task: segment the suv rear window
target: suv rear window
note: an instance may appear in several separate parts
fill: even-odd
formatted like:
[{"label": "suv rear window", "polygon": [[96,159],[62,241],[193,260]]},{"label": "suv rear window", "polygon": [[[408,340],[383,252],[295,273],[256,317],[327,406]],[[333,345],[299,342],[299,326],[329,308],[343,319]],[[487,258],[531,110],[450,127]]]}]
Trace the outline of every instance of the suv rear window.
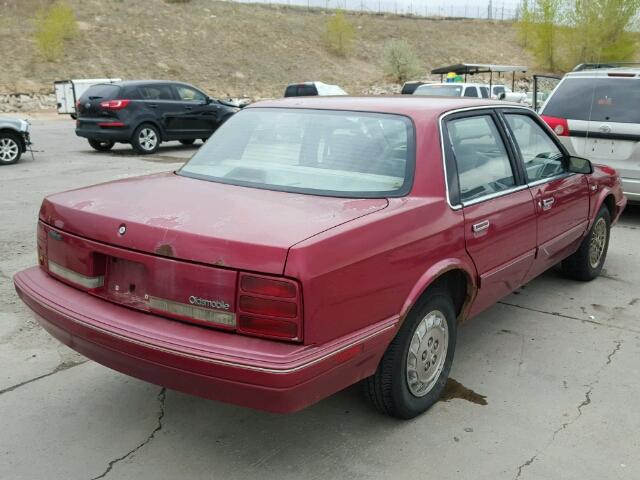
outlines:
[{"label": "suv rear window", "polygon": [[318,91],[315,85],[311,84],[302,84],[300,85],[289,85],[286,89],[284,97],[305,96],[318,96]]},{"label": "suv rear window", "polygon": [[82,96],[82,99],[96,100],[100,99],[104,100],[108,100],[115,99],[118,95],[120,91],[120,86],[111,84],[100,84],[91,86]]},{"label": "suv rear window", "polygon": [[543,110],[544,115],[568,119],[590,121],[601,121],[625,123],[640,123],[640,109],[635,107],[640,104],[640,78],[591,78],[569,77],[564,80],[550,98]]},{"label": "suv rear window", "polygon": [[408,118],[400,115],[342,111],[274,108],[252,108],[238,113],[225,122],[180,171],[181,175],[213,181],[266,189],[354,198],[380,198],[390,196],[401,196],[409,192],[413,176],[415,144],[413,125]]}]

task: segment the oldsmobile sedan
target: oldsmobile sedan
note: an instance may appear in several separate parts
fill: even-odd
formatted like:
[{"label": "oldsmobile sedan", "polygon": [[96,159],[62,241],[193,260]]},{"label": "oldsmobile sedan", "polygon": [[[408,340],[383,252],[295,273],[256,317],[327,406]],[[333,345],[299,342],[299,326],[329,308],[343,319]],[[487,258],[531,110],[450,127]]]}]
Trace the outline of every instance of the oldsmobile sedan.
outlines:
[{"label": "oldsmobile sedan", "polygon": [[43,201],[37,222],[38,265],[15,275],[16,290],[50,334],[87,357],[126,374],[193,395],[275,412],[295,412],[359,381],[376,409],[399,418],[411,418],[427,410],[441,395],[453,361],[458,326],[557,263],[571,280],[589,281],[597,277],[605,261],[611,229],[626,205],[616,171],[569,155],[550,128],[529,108],[488,100],[407,96],[379,98],[295,98],[257,103],[231,117],[179,171],[121,180],[53,195]]}]

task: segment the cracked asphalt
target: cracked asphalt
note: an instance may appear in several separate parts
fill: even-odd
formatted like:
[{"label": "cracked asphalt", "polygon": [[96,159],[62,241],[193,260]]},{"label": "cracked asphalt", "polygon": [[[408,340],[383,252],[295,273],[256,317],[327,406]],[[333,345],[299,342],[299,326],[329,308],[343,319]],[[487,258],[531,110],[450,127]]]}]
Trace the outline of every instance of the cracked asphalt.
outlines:
[{"label": "cracked asphalt", "polygon": [[48,115],[33,119],[33,139],[39,152],[16,165],[0,168],[0,479],[215,479],[386,478],[409,479],[640,479],[640,243],[640,208],[630,208],[613,232],[604,274],[592,283],[570,282],[555,271],[545,273],[461,328],[452,375],[466,395],[453,391],[426,414],[409,422],[382,417],[361,400],[357,387],[350,388],[297,414],[286,416],[268,414],[187,396],[119,374],[80,356],[49,337],[32,318],[13,290],[11,275],[35,262],[35,221],[41,199],[46,194],[118,178],[178,168],[196,149],[169,144],[149,159],[137,156],[124,146],[109,154],[94,153],[84,141],[73,136],[73,122]]}]

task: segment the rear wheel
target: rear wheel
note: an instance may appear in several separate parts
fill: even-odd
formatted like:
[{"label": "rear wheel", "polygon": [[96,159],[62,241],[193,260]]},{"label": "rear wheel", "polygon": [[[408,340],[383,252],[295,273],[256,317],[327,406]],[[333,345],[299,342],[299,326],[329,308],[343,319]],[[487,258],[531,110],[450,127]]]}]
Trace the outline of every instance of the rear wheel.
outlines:
[{"label": "rear wheel", "polygon": [[96,139],[89,139],[88,141],[91,147],[98,151],[105,152],[111,150],[115,144],[114,142],[105,141],[101,141]]},{"label": "rear wheel", "polygon": [[20,159],[22,152],[21,141],[17,135],[9,133],[0,133],[0,164],[6,165],[16,163]]},{"label": "rear wheel", "polygon": [[183,139],[178,141],[184,145],[190,145],[194,144],[195,140],[196,139]]},{"label": "rear wheel", "polygon": [[159,132],[156,127],[151,124],[141,124],[135,131],[132,138],[131,143],[134,149],[141,154],[151,154],[157,151],[161,142]]},{"label": "rear wheel", "polygon": [[381,360],[376,373],[363,381],[365,395],[378,410],[388,415],[404,419],[412,418],[424,412],[437,402],[445,386],[453,360],[456,338],[456,316],[453,302],[448,292],[440,289],[435,289],[426,294],[408,316],[396,336],[387,349]]},{"label": "rear wheel", "polygon": [[608,249],[610,232],[611,216],[607,207],[604,204],[600,209],[588,234],[583,240],[578,250],[572,255],[563,261],[561,266],[564,273],[573,279],[584,281],[590,281],[597,277],[600,273],[603,267]]}]

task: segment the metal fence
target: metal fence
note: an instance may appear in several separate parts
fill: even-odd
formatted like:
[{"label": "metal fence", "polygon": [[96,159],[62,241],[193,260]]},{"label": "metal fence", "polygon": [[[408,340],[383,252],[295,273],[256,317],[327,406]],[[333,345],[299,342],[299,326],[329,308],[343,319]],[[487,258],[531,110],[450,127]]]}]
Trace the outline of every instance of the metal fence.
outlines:
[{"label": "metal fence", "polygon": [[275,0],[227,0],[236,2],[262,4],[277,7],[281,6],[304,7],[311,9],[340,10],[378,14],[393,14],[407,16],[430,17],[478,18],[500,20],[517,20],[519,10],[515,1],[488,0],[486,4],[479,2],[464,3],[460,2],[439,2],[420,0]]}]

